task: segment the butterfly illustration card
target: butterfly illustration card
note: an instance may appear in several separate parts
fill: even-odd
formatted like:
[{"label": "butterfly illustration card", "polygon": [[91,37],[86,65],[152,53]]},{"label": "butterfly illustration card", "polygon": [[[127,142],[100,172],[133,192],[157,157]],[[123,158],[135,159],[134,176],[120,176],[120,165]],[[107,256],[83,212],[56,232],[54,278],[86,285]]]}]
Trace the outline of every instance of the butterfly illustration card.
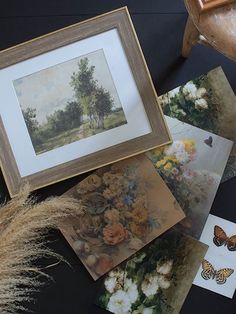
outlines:
[{"label": "butterfly illustration card", "polygon": [[203,260],[201,265],[195,278],[193,283],[198,286],[230,298],[234,298],[233,297],[236,287],[236,263],[232,259],[228,259],[223,256],[219,255],[215,253],[209,249]]},{"label": "butterfly illustration card", "polygon": [[147,155],[150,159],[158,172],[160,174],[182,208],[185,211],[186,217],[178,226],[181,231],[195,238],[199,239],[206,220],[209,213],[223,174],[227,161],[229,157],[233,142],[229,140],[209,132],[180,121],[178,119],[165,116],[171,135],[173,139],[173,143],[169,145],[148,152]]},{"label": "butterfly illustration card", "polygon": [[84,216],[66,221],[61,228],[63,234],[77,255],[81,260],[91,275],[95,280],[129,257],[151,241],[166,231],[185,217],[184,213],[164,182],[158,174],[149,159],[143,154],[99,169],[75,186],[67,193],[79,200],[84,209]]},{"label": "butterfly illustration card", "polygon": [[232,299],[236,286],[236,224],[226,220],[210,214],[208,218],[202,234],[200,240],[201,241],[209,246],[209,248],[202,264],[194,281],[194,284],[205,288],[226,296]]},{"label": "butterfly illustration card", "polygon": [[179,313],[182,306],[191,286],[200,264],[207,250],[207,246],[192,238],[174,231],[169,231],[158,238],[141,251],[137,253],[130,259],[113,270],[106,276],[100,293],[96,303],[101,307],[115,314],[163,313],[168,314],[175,314]]},{"label": "butterfly illustration card", "polygon": [[[185,84],[174,89],[159,97],[160,102],[163,109],[164,114],[195,126],[207,131],[229,139],[236,143],[236,132],[235,128],[236,114],[236,97],[221,67],[217,67],[206,74],[190,81]],[[236,144],[234,144],[222,179],[224,181],[236,175]]]}]

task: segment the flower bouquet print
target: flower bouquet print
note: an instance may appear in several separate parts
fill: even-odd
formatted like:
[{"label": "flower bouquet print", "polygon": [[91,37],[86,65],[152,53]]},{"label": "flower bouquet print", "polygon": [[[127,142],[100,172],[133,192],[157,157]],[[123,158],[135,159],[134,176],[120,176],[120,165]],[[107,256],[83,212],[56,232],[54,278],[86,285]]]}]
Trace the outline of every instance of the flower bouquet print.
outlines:
[{"label": "flower bouquet print", "polygon": [[125,262],[120,266],[111,271],[105,279],[103,287],[96,303],[101,307],[115,314],[170,314],[179,313],[185,299],[192,284],[193,279],[206,252],[207,246],[188,236],[184,236],[178,232],[173,231],[169,231],[161,236],[141,251],[135,254],[132,258]]},{"label": "flower bouquet print", "polygon": [[[212,70],[206,74],[194,79],[183,85],[159,97],[164,113],[172,118],[176,118],[183,122],[193,125],[202,129],[229,139],[236,143],[236,132],[234,128],[236,117],[236,97],[221,67],[219,67]],[[236,145],[234,145],[225,170],[222,180],[222,182],[236,175]]]},{"label": "flower bouquet print", "polygon": [[185,216],[182,210],[160,176],[156,172],[152,164],[145,155],[140,155],[99,169],[91,175],[71,189],[66,193],[78,199],[82,205],[85,213],[83,217],[73,219],[65,222],[61,228],[63,234],[89,272],[95,280],[129,257],[155,238],[163,233],[184,218]]},{"label": "flower bouquet print", "polygon": [[200,240],[209,246],[208,250],[200,268],[194,280],[194,284],[225,296],[232,298],[236,288],[236,224],[226,220],[210,214],[208,218]]},{"label": "flower bouquet print", "polygon": [[166,121],[171,133],[173,140],[172,144],[148,152],[147,155],[153,163],[157,171],[162,177],[187,216],[178,226],[181,231],[198,239],[200,236],[211,207],[223,174],[233,143],[226,139],[170,117],[166,116]]}]

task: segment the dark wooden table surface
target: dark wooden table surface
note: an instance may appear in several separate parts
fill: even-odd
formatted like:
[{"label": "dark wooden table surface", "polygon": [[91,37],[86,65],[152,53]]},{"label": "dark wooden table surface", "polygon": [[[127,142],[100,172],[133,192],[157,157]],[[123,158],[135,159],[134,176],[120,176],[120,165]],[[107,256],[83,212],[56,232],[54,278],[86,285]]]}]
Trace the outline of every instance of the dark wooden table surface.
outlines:
[{"label": "dark wooden table surface", "polygon": [[[0,12],[0,50],[22,42],[94,16],[122,6],[127,5],[129,9],[157,91],[159,95],[171,89],[220,65],[222,66],[235,92],[236,90],[236,64],[212,49],[202,46],[195,46],[189,59],[185,60],[180,57],[183,34],[187,17],[186,9],[182,0],[131,0],[127,1],[115,0],[43,0],[39,1],[19,0],[1,1]],[[72,267],[62,264],[48,270],[48,274],[54,277],[54,282],[48,282],[41,292],[35,295],[35,302],[30,303],[29,308],[36,313],[41,314],[102,314],[109,313],[96,307],[93,303],[100,285],[101,281],[94,283],[90,276],[61,235],[53,231],[50,235],[51,242],[50,246],[57,252],[63,255],[71,263]],[[207,314],[211,313],[218,314],[236,314],[236,296],[231,300],[193,285],[181,311],[182,314]],[[236,178],[220,185],[213,207],[212,213],[229,220],[236,222]],[[84,177],[80,176],[60,183],[38,191],[39,198],[44,198],[50,195],[59,195]],[[0,175],[0,197],[5,198],[7,194],[3,179]]]}]

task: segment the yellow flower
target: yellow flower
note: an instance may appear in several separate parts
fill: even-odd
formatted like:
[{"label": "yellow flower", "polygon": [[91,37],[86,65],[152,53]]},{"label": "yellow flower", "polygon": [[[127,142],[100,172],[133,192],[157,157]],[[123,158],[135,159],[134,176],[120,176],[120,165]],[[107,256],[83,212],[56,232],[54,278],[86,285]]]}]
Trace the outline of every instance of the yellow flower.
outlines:
[{"label": "yellow flower", "polygon": [[185,150],[189,153],[191,154],[191,153],[195,152],[195,141],[191,139],[187,139],[182,141],[183,142],[185,146]]},{"label": "yellow flower", "polygon": [[157,148],[153,150],[152,149],[152,154],[153,154],[158,157],[159,156],[163,153],[165,146]]},{"label": "yellow flower", "polygon": [[165,164],[166,162],[167,161],[163,159],[161,160],[156,163],[156,167],[159,168]]},{"label": "yellow flower", "polygon": [[134,222],[138,224],[141,224],[147,221],[148,215],[147,209],[143,207],[139,208],[135,208],[132,212],[132,217]]},{"label": "yellow flower", "polygon": [[175,163],[178,163],[178,161],[176,157],[174,156],[176,155],[172,155],[167,157],[169,158],[166,160],[171,161]]},{"label": "yellow flower", "polygon": [[170,162],[166,163],[166,165],[164,167],[165,170],[170,170],[172,168],[172,164],[173,163]]},{"label": "yellow flower", "polygon": [[140,224],[136,224],[135,222],[131,222],[130,225],[131,232],[138,237],[145,237],[146,234],[148,229],[146,223]]}]

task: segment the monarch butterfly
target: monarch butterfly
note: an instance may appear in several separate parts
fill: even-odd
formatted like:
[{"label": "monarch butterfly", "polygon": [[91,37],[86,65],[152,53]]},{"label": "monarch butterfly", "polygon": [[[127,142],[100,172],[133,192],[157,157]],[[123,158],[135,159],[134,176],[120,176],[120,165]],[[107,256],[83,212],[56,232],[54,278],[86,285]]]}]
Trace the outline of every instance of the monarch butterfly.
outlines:
[{"label": "monarch butterfly", "polygon": [[228,250],[232,251],[236,251],[236,235],[234,235],[230,237],[227,236],[225,232],[220,226],[216,225],[215,224],[214,231],[214,236],[213,241],[216,246],[223,246],[221,245],[227,246]]},{"label": "monarch butterfly", "polygon": [[211,264],[211,263],[204,259],[202,263],[202,269],[201,275],[205,280],[214,279],[216,280],[217,284],[224,284],[229,276],[234,272],[234,270],[230,268],[224,268],[217,271],[214,268]]}]

